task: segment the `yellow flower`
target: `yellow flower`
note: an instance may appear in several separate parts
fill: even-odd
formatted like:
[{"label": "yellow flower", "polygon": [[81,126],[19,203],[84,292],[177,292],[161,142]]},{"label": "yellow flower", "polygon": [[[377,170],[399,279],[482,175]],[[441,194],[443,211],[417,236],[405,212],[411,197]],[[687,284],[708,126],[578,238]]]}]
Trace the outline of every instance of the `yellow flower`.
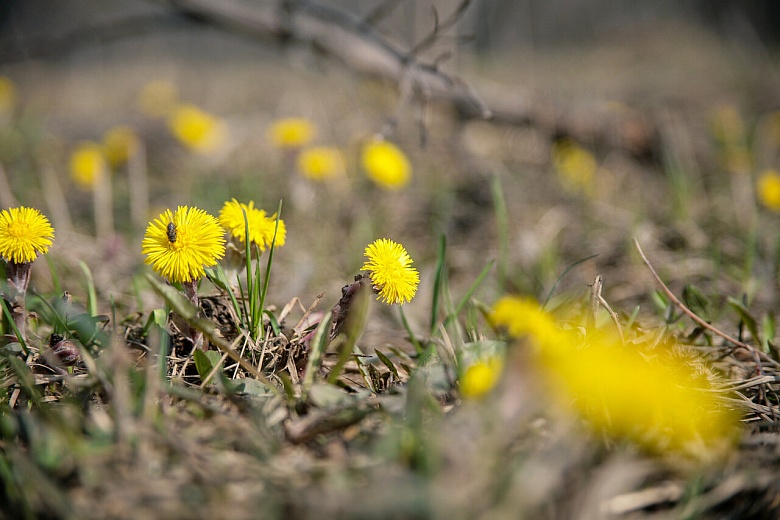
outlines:
[{"label": "yellow flower", "polygon": [[104,154],[111,166],[116,167],[127,162],[128,158],[136,151],[139,145],[138,137],[132,128],[125,126],[118,126],[109,130],[105,135],[103,139],[103,148]]},{"label": "yellow flower", "polygon": [[22,207],[0,211],[0,255],[7,261],[18,264],[33,262],[39,254],[47,253],[54,239],[54,231],[47,218],[36,209]]},{"label": "yellow flower", "polygon": [[345,163],[343,155],[341,151],[332,147],[314,147],[302,151],[298,158],[298,168],[303,175],[310,179],[318,181],[329,179],[343,174],[345,170]]},{"label": "yellow flower", "polygon": [[148,117],[157,118],[165,117],[172,113],[178,102],[178,94],[175,86],[167,81],[161,80],[156,80],[146,84],[139,93],[138,102],[139,108],[143,114]]},{"label": "yellow flower", "polygon": [[277,147],[283,149],[297,149],[302,147],[309,143],[316,135],[316,128],[313,123],[306,119],[302,118],[284,118],[275,121],[269,130],[268,136],[272,144]]},{"label": "yellow flower", "polygon": [[661,451],[668,448],[688,451],[704,446],[713,446],[733,440],[738,418],[719,403],[711,385],[695,373],[693,355],[687,360],[671,356],[662,363],[660,354],[650,357],[641,354],[642,345],[625,346],[616,338],[606,336],[583,345],[575,335],[554,327],[556,321],[547,313],[527,299],[508,297],[500,300],[494,307],[490,316],[491,321],[505,326],[512,335],[530,335],[538,347],[533,358],[538,369],[562,404],[575,410],[595,428],[615,436],[630,439],[647,449]]},{"label": "yellow flower", "polygon": [[552,162],[561,181],[566,188],[587,192],[592,191],[594,179],[598,168],[597,163],[593,155],[587,150],[581,147],[572,141],[564,140],[554,144],[551,151]]},{"label": "yellow flower", "polygon": [[185,146],[197,152],[208,153],[214,151],[224,142],[226,130],[224,123],[210,114],[193,105],[186,104],[176,107],[169,117],[168,122],[169,127],[174,136]]},{"label": "yellow flower", "polygon": [[409,183],[411,176],[411,166],[404,152],[394,144],[379,138],[374,138],[362,148],[361,162],[362,166],[369,178],[382,188],[389,190],[401,189]]},{"label": "yellow flower", "polygon": [[375,290],[379,291],[378,298],[389,304],[402,304],[411,300],[415,295],[419,281],[418,271],[411,265],[413,261],[403,246],[391,240],[382,238],[375,241],[367,246],[364,253],[368,260],[364,263],[362,270],[370,271],[370,277]]},{"label": "yellow flower", "polygon": [[149,224],[142,242],[142,254],[146,255],[145,263],[149,265],[163,277],[174,283],[184,283],[194,281],[204,277],[204,267],[215,265],[225,252],[224,230],[215,217],[198,208],[183,206],[179,206],[175,212],[167,210]]},{"label": "yellow flower", "polygon": [[13,82],[8,78],[4,76],[0,76],[0,114],[9,113],[14,109],[16,102],[16,88]]},{"label": "yellow flower", "polygon": [[757,195],[762,204],[772,211],[780,212],[780,173],[775,170],[772,169],[763,171],[757,180]]},{"label": "yellow flower", "polygon": [[478,361],[467,368],[461,377],[460,382],[460,389],[463,396],[469,398],[479,398],[485,395],[493,389],[500,379],[504,365],[502,360],[497,357],[492,357],[485,361]]},{"label": "yellow flower", "polygon": [[254,202],[250,200],[249,204],[239,203],[235,198],[224,204],[219,216],[219,222],[232,236],[237,238],[241,243],[245,243],[246,231],[246,224],[242,212],[246,212],[247,220],[249,229],[250,241],[255,244],[263,251],[273,243],[275,228],[276,230],[276,238],[275,247],[284,246],[286,238],[286,228],[283,220],[279,220],[278,229],[276,229],[277,214],[268,216],[265,212],[254,207]]},{"label": "yellow flower", "polygon": [[107,166],[102,152],[102,148],[98,143],[91,141],[84,141],[79,143],[71,155],[70,162],[70,168],[71,178],[81,187],[87,189],[92,189],[103,176],[106,175]]}]

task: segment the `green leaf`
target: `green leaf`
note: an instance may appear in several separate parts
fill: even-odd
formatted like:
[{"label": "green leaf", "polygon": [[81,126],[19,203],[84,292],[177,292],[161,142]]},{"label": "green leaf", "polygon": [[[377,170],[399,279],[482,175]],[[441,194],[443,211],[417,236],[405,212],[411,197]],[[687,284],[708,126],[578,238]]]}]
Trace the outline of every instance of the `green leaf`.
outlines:
[{"label": "green leaf", "polygon": [[196,368],[201,380],[205,383],[208,376],[220,361],[221,357],[217,351],[203,351],[199,349],[195,349],[193,356]]},{"label": "green leaf", "polygon": [[329,339],[329,333],[332,314],[329,310],[322,318],[318,325],[310,345],[310,349],[302,384],[301,399],[305,400],[309,391],[313,385],[315,375],[320,369],[322,359],[322,355],[328,345]]},{"label": "green leaf", "polygon": [[262,397],[275,395],[266,385],[257,380],[248,378],[238,378],[240,379],[231,380],[232,389],[234,393],[240,394],[244,394],[255,397]]},{"label": "green leaf", "polygon": [[683,288],[682,295],[682,299],[686,306],[693,312],[707,321],[711,319],[710,317],[711,301],[708,297],[699,290],[696,286],[688,284]]},{"label": "green leaf", "polygon": [[353,400],[350,395],[345,392],[334,385],[323,383],[317,383],[311,387],[309,394],[309,401],[318,408],[329,409],[339,408],[344,405],[351,403]]},{"label": "green leaf", "polygon": [[380,360],[391,372],[395,376],[396,380],[400,379],[397,369],[391,360],[383,353],[379,349],[374,349],[376,354]]},{"label": "green leaf", "polygon": [[152,310],[149,315],[144,326],[143,331],[144,335],[147,335],[152,325],[155,325],[161,329],[164,329],[167,323],[168,314],[164,309],[158,308]]},{"label": "green leaf", "polygon": [[758,331],[757,321],[744,304],[743,302],[733,297],[729,297],[727,301],[730,306],[737,312],[743,325],[748,329],[754,341],[760,342],[760,335]]}]

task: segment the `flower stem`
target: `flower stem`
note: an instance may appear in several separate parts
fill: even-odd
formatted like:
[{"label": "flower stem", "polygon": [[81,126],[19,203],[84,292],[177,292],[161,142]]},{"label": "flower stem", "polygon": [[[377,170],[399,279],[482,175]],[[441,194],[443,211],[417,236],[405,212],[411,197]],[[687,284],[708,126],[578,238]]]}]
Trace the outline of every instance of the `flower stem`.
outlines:
[{"label": "flower stem", "polygon": [[29,285],[32,262],[26,262],[18,263],[11,261],[6,264],[6,270],[9,294],[7,295],[10,304],[12,319],[20,337],[21,342],[26,340],[26,291]]},{"label": "flower stem", "polygon": [[[183,290],[185,295],[194,306],[198,309],[195,316],[199,317],[200,313],[199,306],[199,301],[197,291],[199,280],[191,280],[191,281],[182,283]],[[188,325],[188,336],[192,341],[195,348],[199,348],[204,351],[207,350],[207,345],[204,340],[203,333],[190,325]]]}]

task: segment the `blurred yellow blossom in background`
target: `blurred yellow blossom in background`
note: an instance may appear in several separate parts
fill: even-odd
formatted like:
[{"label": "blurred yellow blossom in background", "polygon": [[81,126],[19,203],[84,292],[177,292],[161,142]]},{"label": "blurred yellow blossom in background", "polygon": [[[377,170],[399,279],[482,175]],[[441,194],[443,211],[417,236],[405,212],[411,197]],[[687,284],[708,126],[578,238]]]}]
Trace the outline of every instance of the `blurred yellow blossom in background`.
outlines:
[{"label": "blurred yellow blossom in background", "polygon": [[503,372],[504,363],[502,359],[498,357],[491,357],[490,359],[477,361],[466,368],[460,379],[460,390],[462,395],[467,398],[480,398],[487,394],[496,386],[500,379]]},{"label": "blurred yellow blossom in background", "polygon": [[306,177],[312,180],[320,181],[334,178],[343,175],[345,170],[345,162],[343,154],[339,149],[332,147],[315,147],[303,150],[299,155],[297,161],[297,165],[300,172]]},{"label": "blurred yellow blossom in background", "polygon": [[93,189],[102,176],[107,174],[107,167],[103,152],[103,147],[99,144],[93,141],[83,141],[76,146],[71,155],[70,162],[70,175],[74,182],[81,187],[87,189]]},{"label": "blurred yellow blossom in background", "polygon": [[394,144],[380,137],[373,139],[363,146],[361,157],[361,164],[369,178],[382,188],[389,190],[397,190],[406,186],[410,181],[412,169],[409,161],[403,151]]},{"label": "blurred yellow blossom in background", "polygon": [[626,438],[652,451],[678,450],[694,454],[703,454],[702,449],[730,445],[737,431],[738,415],[719,401],[712,382],[702,377],[694,368],[704,363],[693,354],[685,355],[680,352],[663,357],[663,351],[655,350],[653,357],[642,353],[656,349],[671,349],[664,345],[624,344],[616,337],[603,335],[585,342],[572,332],[553,325],[555,319],[540,308],[534,309],[530,299],[509,297],[499,300],[488,317],[494,325],[506,328],[514,336],[528,336],[537,345],[533,357],[536,366],[561,404],[566,408],[573,409],[586,419],[595,430],[605,432],[617,438]]},{"label": "blurred yellow blossom in background", "polygon": [[551,154],[552,163],[563,186],[568,189],[587,193],[591,193],[594,187],[595,176],[598,169],[597,161],[591,152],[569,140],[561,140],[552,145]]},{"label": "blurred yellow blossom in background", "polygon": [[226,136],[226,128],[222,121],[196,106],[189,104],[184,104],[175,108],[169,117],[168,122],[169,127],[174,136],[186,147],[197,152],[208,153],[216,150],[223,143]]},{"label": "blurred yellow blossom in background", "polygon": [[10,79],[4,76],[0,76],[0,114],[7,114],[12,112],[16,104],[17,92],[15,85]]},{"label": "blurred yellow blossom in background", "polygon": [[761,173],[757,181],[757,194],[760,201],[764,206],[773,211],[780,212],[780,174],[777,170],[769,169]]},{"label": "blurred yellow blossom in background", "polygon": [[309,143],[316,135],[317,130],[314,124],[310,121],[304,118],[283,118],[273,122],[268,132],[269,139],[274,146],[283,149],[297,149],[302,147]]},{"label": "blurred yellow blossom in background", "polygon": [[176,87],[170,82],[163,80],[155,80],[146,84],[139,93],[138,100],[138,105],[140,110],[145,116],[153,118],[162,118],[167,116],[172,113],[178,103],[178,93]]},{"label": "blurred yellow blossom in background", "polygon": [[117,126],[109,130],[103,137],[103,151],[106,158],[112,167],[117,167],[127,162],[129,158],[137,149],[139,145],[139,139],[133,128],[126,126]]}]

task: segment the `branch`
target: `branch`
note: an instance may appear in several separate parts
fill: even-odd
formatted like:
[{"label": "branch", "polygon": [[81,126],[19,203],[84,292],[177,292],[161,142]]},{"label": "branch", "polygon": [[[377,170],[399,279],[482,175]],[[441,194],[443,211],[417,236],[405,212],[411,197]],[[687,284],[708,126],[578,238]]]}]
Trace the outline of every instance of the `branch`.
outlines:
[{"label": "branch", "polygon": [[751,345],[738,340],[723,332],[701,318],[692,311],[681,301],[677,298],[674,294],[664,283],[654,269],[645,255],[637,239],[634,239],[634,244],[642,259],[656,281],[670,300],[687,316],[700,326],[719,336],[739,348],[743,349],[752,354],[756,362],[758,370],[763,374],[761,362],[762,358],[777,367],[779,363],[765,353],[760,351]]}]

